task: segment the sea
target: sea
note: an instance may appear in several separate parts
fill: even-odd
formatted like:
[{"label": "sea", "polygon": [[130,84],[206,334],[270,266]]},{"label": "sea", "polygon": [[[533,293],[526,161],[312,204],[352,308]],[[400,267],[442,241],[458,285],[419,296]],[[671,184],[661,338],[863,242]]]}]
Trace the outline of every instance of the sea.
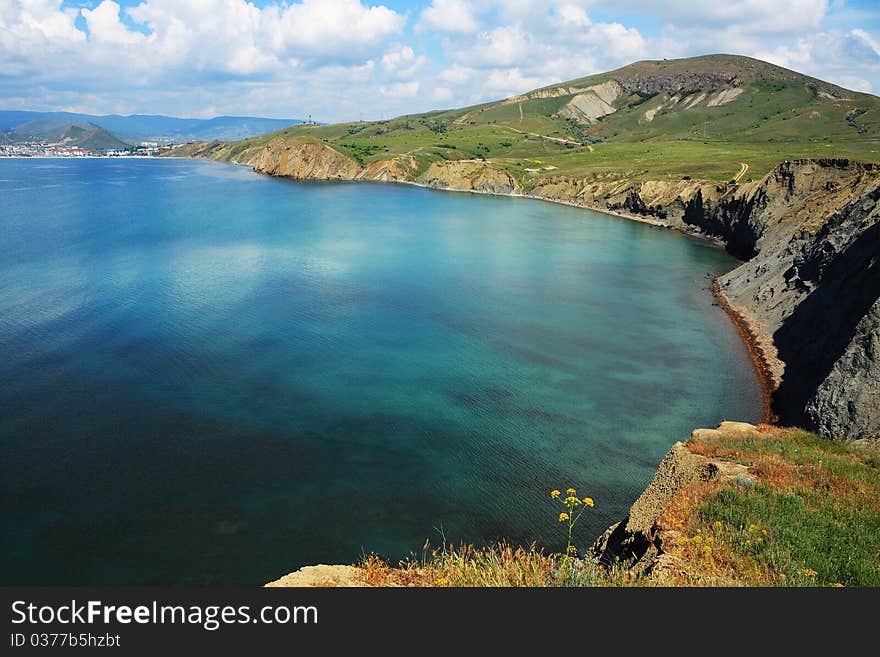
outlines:
[{"label": "sea", "polygon": [[737,267],[737,260],[706,241],[599,213],[529,199],[444,192],[406,185],[371,183],[306,183],[262,176],[240,166],[174,159],[0,159],[0,525],[0,585],[259,585],[307,564],[356,562],[373,553],[391,561],[421,557],[424,546],[515,544],[562,550],[566,540],[550,490],[572,487],[595,502],[575,528],[574,541],[581,551],[606,528],[623,517],[669,447],[695,429],[727,420],[759,421],[762,395],[744,345],[709,290],[711,277]]}]

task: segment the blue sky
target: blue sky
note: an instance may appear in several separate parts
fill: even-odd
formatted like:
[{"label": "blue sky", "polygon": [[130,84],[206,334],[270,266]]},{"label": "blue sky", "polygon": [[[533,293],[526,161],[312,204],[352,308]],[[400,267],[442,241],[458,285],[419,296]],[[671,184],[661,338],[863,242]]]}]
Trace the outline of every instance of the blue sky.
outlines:
[{"label": "blue sky", "polygon": [[309,115],[324,121],[383,118],[404,113],[467,105],[519,93],[542,85],[603,71],[635,61],[723,52],[755,56],[856,90],[880,93],[880,3],[875,0],[431,0],[419,2],[365,0],[0,0],[0,109],[66,110],[93,113],[152,113],[205,117],[228,114],[299,118]]}]

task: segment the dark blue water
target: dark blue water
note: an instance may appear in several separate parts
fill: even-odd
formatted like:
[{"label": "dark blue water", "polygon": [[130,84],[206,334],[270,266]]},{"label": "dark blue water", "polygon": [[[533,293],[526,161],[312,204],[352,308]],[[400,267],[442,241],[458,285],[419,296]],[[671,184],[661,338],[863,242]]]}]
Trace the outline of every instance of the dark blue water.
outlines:
[{"label": "dark blue water", "polygon": [[546,491],[573,485],[597,502],[576,536],[582,546],[623,515],[669,446],[693,429],[727,419],[758,420],[761,397],[745,351],[725,316],[712,303],[705,274],[730,270],[736,262],[719,250],[680,235],[590,212],[527,200],[442,193],[406,186],[355,184],[302,184],[259,176],[243,168],[200,162],[135,160],[0,160],[0,494],[2,498],[1,584],[259,584],[309,563],[349,563],[372,551],[396,559],[418,550],[426,538],[488,542],[501,538],[558,549],[564,539]]}]

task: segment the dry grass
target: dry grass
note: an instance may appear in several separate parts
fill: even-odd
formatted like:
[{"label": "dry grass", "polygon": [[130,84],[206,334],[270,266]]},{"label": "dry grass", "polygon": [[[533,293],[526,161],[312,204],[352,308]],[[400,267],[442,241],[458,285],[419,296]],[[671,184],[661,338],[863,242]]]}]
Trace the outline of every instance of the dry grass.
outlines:
[{"label": "dry grass", "polygon": [[424,545],[421,556],[393,567],[377,557],[368,557],[360,565],[365,583],[375,586],[531,587],[566,586],[880,586],[880,450],[827,441],[803,431],[762,426],[755,432],[716,436],[687,442],[688,450],[713,460],[735,462],[747,468],[748,477],[694,484],[681,489],[656,522],[662,554],[654,570],[644,575],[618,567],[608,570],[585,559],[566,559],[561,555],[548,555],[536,546],[524,548],[504,544],[482,548],[470,546],[434,548]]}]

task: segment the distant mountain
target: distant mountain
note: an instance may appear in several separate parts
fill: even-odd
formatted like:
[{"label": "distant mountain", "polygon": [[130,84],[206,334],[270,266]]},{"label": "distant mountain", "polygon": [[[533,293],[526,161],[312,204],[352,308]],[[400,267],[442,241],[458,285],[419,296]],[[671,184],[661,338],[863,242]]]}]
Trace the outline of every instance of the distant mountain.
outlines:
[{"label": "distant mountain", "polygon": [[69,121],[44,119],[25,122],[1,134],[2,140],[8,143],[40,141],[46,141],[80,147],[88,150],[97,151],[124,148],[130,145],[104,128],[87,121]]},{"label": "distant mountain", "polygon": [[98,116],[64,112],[0,111],[0,133],[9,133],[24,124],[40,121],[49,121],[80,125],[84,122],[92,124],[117,135],[120,139],[132,143],[143,141],[154,141],[239,140],[273,131],[304,122],[297,119],[276,119],[253,117],[222,116],[209,119],[180,118],[158,115],[133,115],[129,116],[113,115]]}]

